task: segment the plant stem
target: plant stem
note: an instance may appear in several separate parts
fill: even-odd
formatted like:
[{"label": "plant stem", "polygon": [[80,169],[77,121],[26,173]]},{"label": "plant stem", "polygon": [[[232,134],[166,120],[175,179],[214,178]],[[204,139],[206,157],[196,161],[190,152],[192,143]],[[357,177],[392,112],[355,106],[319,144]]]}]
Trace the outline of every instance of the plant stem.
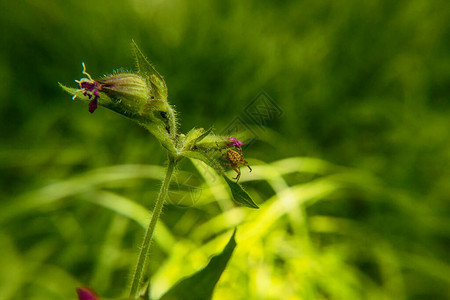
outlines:
[{"label": "plant stem", "polygon": [[165,199],[166,199],[170,182],[172,177],[176,162],[174,158],[169,155],[169,162],[166,174],[164,179],[157,199],[155,205],[150,222],[145,234],[140,251],[137,264],[133,278],[132,283],[129,299],[133,300],[137,299],[139,291],[141,284],[142,276],[145,266],[146,259],[148,255],[152,238],[155,228],[163,207]]},{"label": "plant stem", "polygon": [[173,139],[177,136],[177,123],[175,110],[169,105],[168,107],[169,119],[170,124],[171,132],[170,134]]}]

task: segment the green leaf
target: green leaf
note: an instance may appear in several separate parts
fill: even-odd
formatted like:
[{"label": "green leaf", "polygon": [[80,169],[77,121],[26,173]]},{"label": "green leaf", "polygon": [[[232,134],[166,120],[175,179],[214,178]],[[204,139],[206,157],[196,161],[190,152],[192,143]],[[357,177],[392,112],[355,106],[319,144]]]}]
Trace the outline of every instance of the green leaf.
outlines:
[{"label": "green leaf", "polygon": [[[58,84],[63,90],[72,95],[76,95],[77,94],[76,91],[78,89],[68,87],[64,85],[59,82],[58,83]],[[87,97],[86,96],[82,96],[83,97],[87,99]],[[81,95],[79,96],[81,97]]]},{"label": "green leaf", "polygon": [[229,141],[225,141],[226,137],[224,136],[219,136],[212,134],[210,134],[212,130],[212,128],[211,128],[208,133],[208,134],[204,136],[203,135],[201,139],[196,141],[196,145],[198,148],[205,149],[213,149],[217,150],[217,146],[218,144],[220,148],[225,148],[228,143],[229,145]]},{"label": "green leaf", "polygon": [[191,149],[197,139],[204,133],[204,129],[202,128],[192,128],[186,135],[184,147],[183,148],[187,150]]},{"label": "green leaf", "polygon": [[166,101],[168,96],[167,87],[165,82],[163,78],[156,70],[151,64],[141,51],[133,39],[132,45],[136,58],[137,62],[137,66],[139,70],[139,74],[145,78],[147,78],[148,82],[151,86],[151,92],[157,99],[160,98]]},{"label": "green leaf", "polygon": [[249,194],[245,191],[241,185],[230,179],[225,175],[223,169],[215,158],[209,156],[202,152],[196,151],[186,151],[182,153],[183,156],[199,160],[203,162],[214,169],[221,175],[222,175],[225,180],[229,186],[232,194],[233,199],[236,203],[247,207],[254,208],[259,208],[257,204],[253,201]]},{"label": "green leaf", "polygon": [[184,156],[192,159],[196,159],[201,161],[203,162],[215,170],[220,174],[221,174],[225,173],[222,167],[218,161],[212,156],[206,153],[198,151],[185,151],[181,153]]},{"label": "green leaf", "polygon": [[151,300],[151,284],[150,280],[147,280],[146,284],[145,284],[140,293],[140,296],[137,298],[140,300]]},{"label": "green leaf", "polygon": [[194,144],[201,141],[202,140],[212,132],[213,128],[214,127],[210,127],[209,129],[205,131],[203,130],[204,132],[199,136],[195,139]]},{"label": "green leaf", "polygon": [[233,234],[222,252],[218,255],[214,256],[205,268],[195,273],[189,277],[183,279],[176,284],[159,299],[161,300],[177,300],[181,299],[186,300],[207,300],[212,298],[213,293],[215,286],[226,267],[236,246],[235,236],[236,230],[234,230]]},{"label": "green leaf", "polygon": [[194,128],[190,130],[186,136],[184,145],[183,149],[185,150],[189,150],[193,148],[197,142],[199,142],[209,135],[213,129],[213,127],[212,127],[205,131],[203,128]]},{"label": "green leaf", "polygon": [[83,95],[83,92],[78,90],[77,88],[71,88],[64,85],[58,82],[58,85],[65,91],[73,96],[77,95],[75,99],[80,100],[85,102],[89,102],[92,100],[87,97],[88,96]]},{"label": "green leaf", "polygon": [[223,178],[225,179],[231,190],[233,198],[235,202],[244,206],[252,208],[260,208],[254,202],[247,192],[246,192],[240,184],[230,179],[225,175],[223,173]]}]

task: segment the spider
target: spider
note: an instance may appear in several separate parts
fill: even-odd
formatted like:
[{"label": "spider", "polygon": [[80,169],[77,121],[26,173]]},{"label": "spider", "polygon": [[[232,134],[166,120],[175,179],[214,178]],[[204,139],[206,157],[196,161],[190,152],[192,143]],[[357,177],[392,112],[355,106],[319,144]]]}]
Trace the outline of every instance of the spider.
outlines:
[{"label": "spider", "polygon": [[227,150],[226,154],[223,153],[220,148],[218,144],[217,142],[216,144],[221,154],[228,162],[231,167],[237,174],[237,176],[232,179],[236,179],[236,182],[238,182],[241,174],[240,167],[240,165],[249,167],[250,173],[252,170],[247,161],[244,160],[244,157],[242,153],[242,149],[239,147],[235,147],[239,150],[238,151],[232,150]]}]

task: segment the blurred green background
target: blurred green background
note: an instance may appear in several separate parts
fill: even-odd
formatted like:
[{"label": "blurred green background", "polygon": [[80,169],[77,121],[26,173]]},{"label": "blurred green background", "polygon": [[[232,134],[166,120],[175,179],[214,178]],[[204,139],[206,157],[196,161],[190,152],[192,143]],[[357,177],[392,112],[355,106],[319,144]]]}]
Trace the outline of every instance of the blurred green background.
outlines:
[{"label": "blurred green background", "polygon": [[156,235],[150,267],[153,297],[157,297],[176,281],[205,265],[212,254],[219,252],[237,224],[237,249],[217,288],[214,299],[448,299],[450,292],[449,238],[450,189],[450,47],[450,3],[446,1],[214,1],[30,1],[0,1],[0,113],[1,119],[0,172],[0,299],[75,299],[75,287],[86,284],[105,297],[125,296],[128,291],[129,277],[164,168],[165,155],[157,141],[138,125],[100,107],[92,116],[85,105],[73,101],[56,84],[77,85],[72,81],[81,77],[81,61],[85,62],[89,73],[96,78],[117,69],[135,69],[130,44],[133,38],[165,78],[169,89],[169,99],[181,116],[181,131],[214,125],[218,133],[240,115],[260,91],[264,90],[284,113],[261,127],[252,125],[259,139],[244,152],[254,171],[243,170],[242,183],[262,208],[258,210],[234,207],[225,186],[202,165],[183,162]]}]

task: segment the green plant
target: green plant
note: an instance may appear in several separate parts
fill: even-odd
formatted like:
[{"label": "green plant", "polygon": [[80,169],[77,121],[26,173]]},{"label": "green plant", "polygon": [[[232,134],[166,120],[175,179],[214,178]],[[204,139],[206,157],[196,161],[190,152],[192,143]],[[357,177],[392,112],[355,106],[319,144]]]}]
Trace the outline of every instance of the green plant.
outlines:
[{"label": "green plant", "polygon": [[[217,171],[225,179],[231,190],[234,199],[238,204],[253,208],[259,208],[240,184],[229,179],[225,174],[225,170],[217,159],[215,151],[227,148],[234,147],[240,152],[230,150],[226,153],[235,153],[239,156],[237,162],[232,161],[233,170],[238,162],[249,167],[247,162],[243,160],[243,156],[241,148],[242,143],[235,138],[215,135],[212,129],[194,128],[185,135],[178,132],[177,111],[168,103],[168,92],[166,84],[163,78],[149,62],[135,43],[133,41],[132,45],[136,57],[138,69],[138,73],[118,72],[100,79],[93,79],[87,71],[83,62],[83,73],[86,77],[76,81],[80,86],[76,89],[59,84],[64,90],[73,95],[73,99],[88,103],[90,113],[94,113],[98,106],[103,106],[139,123],[155,136],[167,153],[167,169],[155,205],[154,209],[143,240],[134,274],[132,280],[129,299],[136,299],[142,295],[146,288],[142,278],[146,268],[146,263],[156,225],[162,211],[168,192],[170,183],[179,162],[184,158],[197,159],[207,164]],[[212,289],[211,293],[207,293],[206,299],[212,295]],[[239,179],[240,171],[235,179]],[[170,295],[166,297],[172,299]]]}]

